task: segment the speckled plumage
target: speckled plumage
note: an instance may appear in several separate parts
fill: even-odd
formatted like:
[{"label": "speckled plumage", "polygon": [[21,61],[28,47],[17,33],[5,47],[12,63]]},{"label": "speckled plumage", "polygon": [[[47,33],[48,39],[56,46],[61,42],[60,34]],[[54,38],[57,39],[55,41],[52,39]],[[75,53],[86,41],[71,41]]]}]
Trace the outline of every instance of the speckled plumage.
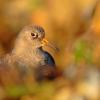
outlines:
[{"label": "speckled plumage", "polygon": [[[2,64],[0,64],[0,71],[4,72],[0,77],[5,74],[5,69],[6,71],[8,67],[9,71],[11,69],[15,69],[12,71],[16,70],[17,75],[21,77],[21,78],[25,77],[25,75],[31,71],[34,74],[32,75],[37,77],[34,77],[41,80],[44,79],[54,79],[56,76],[56,71],[55,62],[52,56],[47,52],[42,49],[42,42],[41,42],[45,36],[45,32],[43,28],[39,26],[33,25],[28,25],[30,26],[25,26],[21,31],[17,37],[15,41],[15,43],[14,47],[11,52],[11,53],[4,57],[2,61],[1,60]],[[14,75],[14,74],[15,73],[11,74]],[[7,67],[2,67],[5,66]],[[17,81],[16,77],[15,78]]]}]

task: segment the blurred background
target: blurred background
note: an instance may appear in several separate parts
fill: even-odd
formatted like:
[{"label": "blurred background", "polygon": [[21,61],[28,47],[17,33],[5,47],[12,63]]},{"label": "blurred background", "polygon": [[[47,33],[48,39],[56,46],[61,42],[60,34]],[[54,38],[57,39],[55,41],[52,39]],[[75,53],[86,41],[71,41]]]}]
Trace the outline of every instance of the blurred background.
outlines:
[{"label": "blurred background", "polygon": [[[59,48],[59,52],[55,52],[52,48],[44,47],[44,49],[51,53],[54,58],[56,62],[57,68],[63,72],[63,74],[64,78],[60,77],[55,81],[51,83],[47,83],[43,85],[43,89],[42,94],[40,92],[35,95],[36,96],[30,95],[26,95],[22,96],[21,100],[100,100],[99,95],[100,97],[100,81],[99,83],[100,77],[100,1],[98,0],[0,0],[0,5],[1,3],[0,10],[0,56],[2,56],[7,53],[11,51],[16,36],[25,25],[32,24],[40,25],[41,26],[45,29],[46,33],[46,38],[52,43]],[[2,92],[0,88],[0,98],[4,97],[3,90]]]}]

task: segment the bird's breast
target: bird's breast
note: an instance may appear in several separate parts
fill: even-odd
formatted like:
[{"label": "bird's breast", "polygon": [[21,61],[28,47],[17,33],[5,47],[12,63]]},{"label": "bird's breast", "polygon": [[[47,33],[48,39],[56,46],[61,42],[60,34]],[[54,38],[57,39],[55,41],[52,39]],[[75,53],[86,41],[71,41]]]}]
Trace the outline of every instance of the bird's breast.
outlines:
[{"label": "bird's breast", "polygon": [[18,61],[16,62],[18,62],[25,65],[29,67],[31,66],[32,67],[36,67],[42,65],[44,65],[45,61],[44,63],[45,56],[43,52],[39,50],[30,50],[32,51],[27,50],[26,51],[18,55],[16,55],[15,54],[14,59]]}]

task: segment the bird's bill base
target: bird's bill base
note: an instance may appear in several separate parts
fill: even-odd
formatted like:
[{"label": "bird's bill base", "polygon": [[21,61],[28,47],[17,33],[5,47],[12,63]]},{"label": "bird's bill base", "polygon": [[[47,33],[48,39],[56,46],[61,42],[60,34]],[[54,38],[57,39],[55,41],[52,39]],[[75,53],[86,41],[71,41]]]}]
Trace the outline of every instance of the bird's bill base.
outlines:
[{"label": "bird's bill base", "polygon": [[56,51],[59,51],[59,49],[51,43],[46,39],[44,38],[42,41],[42,46],[48,46],[52,48]]}]

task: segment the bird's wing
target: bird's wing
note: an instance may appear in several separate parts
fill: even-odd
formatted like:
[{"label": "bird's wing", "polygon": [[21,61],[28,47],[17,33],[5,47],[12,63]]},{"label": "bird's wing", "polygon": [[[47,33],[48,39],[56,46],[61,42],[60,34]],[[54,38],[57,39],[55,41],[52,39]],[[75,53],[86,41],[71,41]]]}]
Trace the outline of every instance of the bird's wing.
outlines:
[{"label": "bird's wing", "polygon": [[54,67],[55,66],[55,62],[53,58],[49,53],[45,51],[44,53],[46,60],[47,65],[53,66]]},{"label": "bird's wing", "polygon": [[0,85],[6,86],[10,85],[17,84],[20,82],[20,77],[18,71],[18,69],[17,71],[14,65],[15,64],[10,64],[10,65],[7,63],[5,59],[1,59],[0,62]]},{"label": "bird's wing", "polygon": [[42,65],[44,66],[39,66],[35,71],[35,76],[38,81],[48,80],[52,80],[56,78],[57,74],[57,71],[55,67],[48,65]]},{"label": "bird's wing", "polygon": [[15,59],[8,55],[7,56],[0,60],[0,84],[3,85],[7,86],[10,85],[19,85],[24,84],[24,85],[28,83],[28,84],[31,83],[29,84],[34,84],[36,82],[34,77],[34,73],[33,69],[32,69],[29,67],[23,66],[25,65],[18,63]]}]

